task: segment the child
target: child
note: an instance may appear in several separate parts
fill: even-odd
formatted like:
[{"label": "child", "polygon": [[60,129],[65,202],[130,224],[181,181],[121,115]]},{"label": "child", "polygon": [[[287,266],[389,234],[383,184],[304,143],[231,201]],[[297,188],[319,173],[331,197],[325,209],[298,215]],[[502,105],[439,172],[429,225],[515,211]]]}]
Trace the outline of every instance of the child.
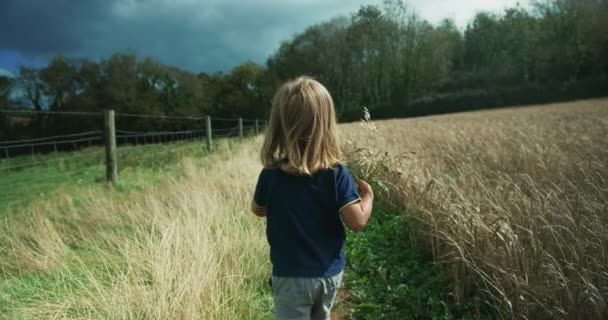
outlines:
[{"label": "child", "polygon": [[330,311],[340,285],[345,261],[343,250],[345,233],[342,221],[353,231],[362,231],[371,213],[373,202],[373,191],[366,181],[358,181],[359,193],[347,169],[340,163],[342,156],[338,140],[336,118],[332,98],[324,86],[309,77],[300,77],[282,85],[274,96],[269,125],[261,152],[261,158],[264,168],[260,174],[255,191],[252,212],[261,217],[267,217],[266,233],[270,248],[270,257],[273,266],[271,280],[273,298],[278,319],[329,319]]}]

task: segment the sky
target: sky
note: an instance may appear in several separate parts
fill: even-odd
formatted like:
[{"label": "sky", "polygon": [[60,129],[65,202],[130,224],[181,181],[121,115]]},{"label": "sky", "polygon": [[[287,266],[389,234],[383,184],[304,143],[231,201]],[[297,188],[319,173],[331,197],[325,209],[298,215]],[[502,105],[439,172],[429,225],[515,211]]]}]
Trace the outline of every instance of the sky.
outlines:
[{"label": "sky", "polygon": [[[235,66],[248,60],[262,64],[279,46],[282,41],[290,39],[294,34],[304,31],[306,27],[339,16],[348,16],[366,4],[382,4],[379,0],[162,0],[0,0],[0,73],[15,73],[19,65],[43,67],[53,55],[61,54],[70,57],[96,59],[104,58],[116,52],[130,52],[142,57],[152,56],[159,62],[195,72],[228,71]],[[434,23],[446,18],[452,18],[462,29],[478,11],[490,11],[497,12],[517,4],[526,5],[528,0],[410,0],[404,2],[422,17]]]}]

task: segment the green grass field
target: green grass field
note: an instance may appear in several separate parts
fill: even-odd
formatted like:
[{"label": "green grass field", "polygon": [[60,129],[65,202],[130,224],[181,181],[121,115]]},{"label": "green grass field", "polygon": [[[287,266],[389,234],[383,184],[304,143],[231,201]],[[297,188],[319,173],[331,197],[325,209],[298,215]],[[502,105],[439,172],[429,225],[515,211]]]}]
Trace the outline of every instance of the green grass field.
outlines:
[{"label": "green grass field", "polygon": [[[105,180],[104,149],[100,147],[92,147],[79,151],[45,155],[37,155],[34,162],[31,156],[23,156],[0,161],[0,168],[2,175],[0,182],[0,208],[20,206],[27,206],[32,200],[47,198],[49,194],[58,189],[78,188],[102,185]],[[153,144],[137,146],[126,146],[118,148],[117,154],[120,179],[118,189],[126,191],[150,182],[158,181],[161,172],[167,172],[172,170],[172,164],[184,157],[200,158],[208,152],[201,142],[181,142],[170,144]],[[8,167],[19,167],[15,169],[1,170]]]},{"label": "green grass field", "polygon": [[[207,188],[192,185],[205,180],[194,178],[205,172],[215,171],[213,167],[229,159],[246,141],[224,139],[217,142],[217,152],[207,159],[209,154],[200,142],[122,147],[118,148],[119,182],[116,188],[109,188],[104,181],[103,149],[94,147],[78,152],[36,157],[38,165],[4,172],[0,181],[2,191],[0,198],[0,319],[43,319],[55,317],[99,319],[149,319],[184,318],[183,313],[191,314],[190,318],[221,318],[224,314],[233,314],[228,318],[269,319],[271,306],[263,280],[252,281],[244,271],[231,271],[234,265],[223,268],[229,275],[204,281],[216,281],[218,289],[202,294],[207,296],[193,303],[199,311],[172,306],[161,308],[161,300],[170,300],[176,294],[175,290],[157,286],[155,274],[161,261],[156,257],[158,246],[162,246],[163,230],[174,228],[181,221],[184,228],[201,219],[197,208],[179,208],[181,193],[190,191],[204,195]],[[260,222],[245,216],[238,220],[224,220],[227,215],[201,227],[206,228],[258,232]],[[198,241],[194,241],[201,254],[188,250],[189,258],[202,264],[226,258],[233,254],[243,256],[250,246],[218,249],[217,256],[209,256]],[[151,293],[157,297],[140,302],[128,292],[137,288]],[[21,166],[31,162],[31,157],[22,157],[0,166]],[[215,209],[219,212],[235,211],[233,202],[227,201]],[[200,230],[182,230],[179,235],[189,242]],[[179,275],[185,265],[165,266],[173,269],[169,274]],[[223,231],[213,231],[215,238],[206,240],[227,243],[225,237],[217,236]],[[266,267],[264,254],[257,254],[253,262]],[[117,296],[116,291],[123,294],[122,301],[110,300]],[[261,232],[257,238],[259,247],[264,245]],[[225,306],[232,299],[240,306]],[[213,304],[217,310],[202,310]],[[161,228],[159,220],[165,220],[166,226]],[[198,286],[183,290],[200,290]],[[169,305],[182,302],[164,301]],[[225,313],[219,306],[232,310]],[[182,217],[173,217],[178,212],[183,213]],[[161,198],[161,203],[149,204]],[[124,248],[130,242],[134,248]],[[206,270],[203,265],[194,270]],[[226,281],[225,277],[238,279]],[[218,175],[217,182],[224,180]]]}]

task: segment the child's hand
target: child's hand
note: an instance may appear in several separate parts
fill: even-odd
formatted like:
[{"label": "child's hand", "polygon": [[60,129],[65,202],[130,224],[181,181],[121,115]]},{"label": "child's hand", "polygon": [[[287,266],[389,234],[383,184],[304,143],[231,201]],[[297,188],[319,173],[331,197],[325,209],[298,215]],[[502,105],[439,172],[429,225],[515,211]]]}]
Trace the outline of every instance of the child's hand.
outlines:
[{"label": "child's hand", "polygon": [[367,182],[363,180],[359,180],[358,183],[359,192],[361,197],[364,198],[369,197],[373,199],[374,196],[373,191],[371,187]]}]

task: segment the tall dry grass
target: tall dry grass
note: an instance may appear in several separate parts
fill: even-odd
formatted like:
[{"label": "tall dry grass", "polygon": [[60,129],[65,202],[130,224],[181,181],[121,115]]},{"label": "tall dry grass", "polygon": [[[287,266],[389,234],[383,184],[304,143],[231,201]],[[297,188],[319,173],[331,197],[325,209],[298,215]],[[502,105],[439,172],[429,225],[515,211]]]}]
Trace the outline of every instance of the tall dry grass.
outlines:
[{"label": "tall dry grass", "polygon": [[423,233],[436,260],[445,265],[454,281],[453,297],[456,303],[471,303],[470,297],[480,298],[496,309],[502,319],[608,319],[608,100],[604,99],[527,108],[480,112],[402,120],[379,121],[373,134],[361,129],[360,124],[349,124],[342,127],[344,138],[360,150],[353,155],[355,161],[378,161],[370,156],[387,151],[394,157],[407,152],[408,156],[383,176],[400,188],[391,194],[389,200],[405,208],[407,214],[417,218],[423,225]]},{"label": "tall dry grass", "polygon": [[[256,157],[258,143],[247,142],[234,145],[223,145],[219,151],[201,160],[185,159],[179,164],[182,169],[180,176],[167,176],[161,186],[150,186],[142,190],[128,193],[109,192],[103,188],[89,188],[73,194],[58,193],[55,200],[37,202],[25,210],[6,215],[0,223],[0,276],[2,291],[0,302],[7,318],[15,319],[263,319],[271,316],[271,304],[265,296],[266,278],[270,270],[262,221],[249,213],[251,195],[260,165]],[[19,296],[18,290],[27,292],[27,297]]]}]

